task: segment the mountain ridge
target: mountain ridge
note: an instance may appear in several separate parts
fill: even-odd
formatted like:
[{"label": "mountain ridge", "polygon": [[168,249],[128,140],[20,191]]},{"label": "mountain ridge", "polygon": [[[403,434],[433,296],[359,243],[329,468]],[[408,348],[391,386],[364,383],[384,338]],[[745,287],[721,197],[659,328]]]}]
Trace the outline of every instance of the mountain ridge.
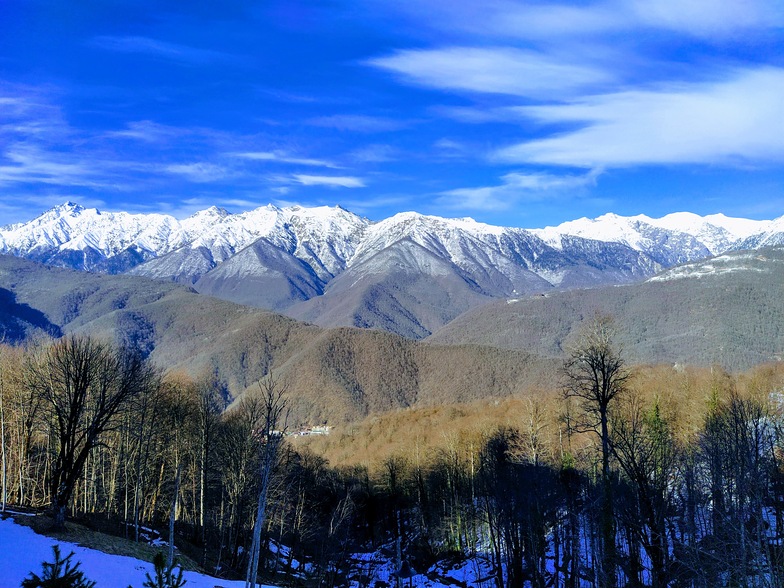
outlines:
[{"label": "mountain ridge", "polygon": [[0,314],[0,340],[18,345],[45,335],[82,334],[133,346],[164,370],[187,373],[194,377],[213,373],[232,400],[239,397],[270,372],[284,378],[294,401],[292,418],[311,423],[352,421],[372,413],[419,404],[472,400],[488,396],[508,396],[524,384],[544,386],[557,370],[557,361],[534,357],[525,350],[487,350],[471,345],[443,346],[427,344],[377,330],[346,328],[324,329],[275,313],[198,294],[187,286],[125,275],[86,274],[0,254],[0,303],[10,302]]},{"label": "mountain ridge", "polygon": [[[270,371],[285,377],[298,404],[296,411],[303,422],[345,422],[390,409],[509,395],[527,389],[558,385],[558,371],[582,325],[597,313],[614,315],[624,356],[630,364],[715,365],[734,371],[784,359],[784,299],[779,295],[784,278],[784,247],[750,252],[736,252],[670,269],[645,282],[609,287],[550,292],[545,295],[498,301],[468,310],[420,342],[376,329],[324,328],[275,313],[198,294],[191,287],[128,275],[85,274],[0,254],[0,338],[7,343],[22,343],[43,336],[82,333],[131,345],[163,368],[195,375],[216,374],[231,397],[239,397]],[[410,321],[420,321],[424,315],[411,314]]]},{"label": "mountain ridge", "polygon": [[[360,326],[381,328],[407,337],[423,338],[438,330],[461,313],[496,300],[571,289],[641,281],[671,267],[742,248],[755,248],[784,242],[784,217],[763,221],[679,212],[656,219],[642,215],[624,217],[609,213],[594,219],[584,218],[541,229],[493,226],[467,218],[446,218],[406,211],[375,223],[339,207],[265,206],[234,214],[212,206],[180,221],[169,215],[98,211],[68,201],[27,222],[0,228],[0,252],[56,266],[110,274],[126,273],[189,285],[200,292],[235,302],[285,313],[324,326]],[[362,284],[361,292],[352,290],[352,284]]]},{"label": "mountain ridge", "polygon": [[736,251],[670,268],[642,282],[612,287],[555,292],[542,296],[497,301],[468,311],[426,338],[425,342],[446,345],[461,343],[511,349],[526,349],[542,357],[563,357],[578,336],[580,322],[596,314],[613,316],[617,327],[618,341],[631,363],[670,363],[682,365],[718,365],[731,370],[743,370],[760,363],[784,361],[784,302],[780,295],[784,277],[784,247],[779,246],[755,251]]}]

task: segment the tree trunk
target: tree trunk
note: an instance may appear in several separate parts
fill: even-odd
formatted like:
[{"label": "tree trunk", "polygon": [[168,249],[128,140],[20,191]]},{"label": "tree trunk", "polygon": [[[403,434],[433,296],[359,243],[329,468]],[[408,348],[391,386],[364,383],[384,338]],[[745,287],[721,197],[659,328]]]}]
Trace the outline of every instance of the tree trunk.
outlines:
[{"label": "tree trunk", "polygon": [[169,548],[168,565],[169,569],[172,569],[174,564],[174,553],[175,545],[174,541],[175,537],[175,520],[177,515],[181,472],[181,464],[178,463],[176,473],[174,494],[170,516],[169,525]]},{"label": "tree trunk", "polygon": [[0,442],[2,445],[2,512],[5,512],[7,499],[7,471],[6,454],[5,429],[4,394],[4,386],[2,382],[2,374],[0,374]]},{"label": "tree trunk", "polygon": [[276,435],[270,435],[267,439],[264,457],[262,461],[261,478],[261,485],[258,498],[256,519],[246,581],[246,588],[255,588],[258,571],[259,555],[261,544],[261,533],[265,518],[268,492],[271,475],[275,462],[279,440]]},{"label": "tree trunk", "polygon": [[601,423],[602,462],[600,530],[601,566],[599,572],[600,587],[605,588],[616,588],[616,570],[615,527],[611,477],[609,464],[610,448],[608,417],[606,409],[600,411]]}]

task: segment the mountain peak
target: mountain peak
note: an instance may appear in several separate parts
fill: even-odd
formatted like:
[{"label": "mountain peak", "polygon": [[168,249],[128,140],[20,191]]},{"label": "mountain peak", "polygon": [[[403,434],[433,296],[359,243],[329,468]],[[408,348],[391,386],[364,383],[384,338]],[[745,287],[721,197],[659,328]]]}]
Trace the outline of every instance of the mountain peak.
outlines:
[{"label": "mountain peak", "polygon": [[50,209],[47,213],[52,213],[58,215],[63,215],[68,214],[75,215],[87,210],[82,206],[69,200],[61,204],[57,205]]},{"label": "mountain peak", "polygon": [[192,219],[205,218],[219,218],[223,219],[231,215],[225,208],[214,206],[208,208],[197,212],[193,214],[188,218]]}]

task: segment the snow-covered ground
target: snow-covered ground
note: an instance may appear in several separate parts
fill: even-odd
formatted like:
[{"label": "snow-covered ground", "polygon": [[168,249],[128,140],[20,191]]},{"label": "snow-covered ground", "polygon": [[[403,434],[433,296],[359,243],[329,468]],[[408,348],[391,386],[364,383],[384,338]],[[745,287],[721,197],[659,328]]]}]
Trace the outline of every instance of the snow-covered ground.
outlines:
[{"label": "snow-covered ground", "polygon": [[[75,554],[71,562],[81,562],[80,568],[88,579],[96,582],[96,588],[141,588],[148,572],[153,575],[153,565],[134,558],[107,554],[99,551],[60,541],[35,533],[29,528],[16,524],[10,519],[0,520],[0,587],[5,588],[19,587],[24,578],[32,571],[40,574],[42,561],[52,562],[52,545],[59,544],[63,557],[68,555],[72,550]],[[184,577],[187,581],[186,588],[244,588],[244,581],[228,581],[193,572],[185,572]]]},{"label": "snow-covered ground", "polygon": [[[0,520],[0,588],[18,587],[31,571],[41,574],[42,561],[53,561],[52,545],[59,544],[63,558],[73,551],[72,563],[80,562],[80,567],[87,579],[96,581],[96,588],[141,588],[148,572],[154,576],[152,563],[125,556],[112,555],[38,534],[29,528],[15,523],[10,519]],[[406,579],[405,585],[420,588],[440,588],[461,583],[471,586],[489,586],[493,582],[488,578],[481,580],[481,576],[488,576],[488,570],[474,561],[463,561],[452,566],[442,564],[434,566],[425,574],[418,574]],[[351,586],[373,585],[377,579],[392,584],[394,580],[393,564],[390,560],[376,554],[355,554],[350,557],[356,570],[366,577],[364,582],[352,581]],[[186,588],[244,588],[244,581],[229,581],[193,572],[186,571],[183,576],[187,581]]]}]

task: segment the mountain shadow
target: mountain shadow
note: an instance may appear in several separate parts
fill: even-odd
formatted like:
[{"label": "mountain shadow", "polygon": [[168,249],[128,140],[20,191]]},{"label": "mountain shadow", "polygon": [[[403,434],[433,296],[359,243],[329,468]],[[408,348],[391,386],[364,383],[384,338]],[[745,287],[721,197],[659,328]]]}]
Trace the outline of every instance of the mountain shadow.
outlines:
[{"label": "mountain shadow", "polygon": [[5,288],[0,288],[0,340],[6,343],[14,344],[22,342],[35,331],[41,331],[52,337],[60,337],[62,332],[59,326],[50,322],[44,313],[26,304],[17,302],[15,293]]}]

